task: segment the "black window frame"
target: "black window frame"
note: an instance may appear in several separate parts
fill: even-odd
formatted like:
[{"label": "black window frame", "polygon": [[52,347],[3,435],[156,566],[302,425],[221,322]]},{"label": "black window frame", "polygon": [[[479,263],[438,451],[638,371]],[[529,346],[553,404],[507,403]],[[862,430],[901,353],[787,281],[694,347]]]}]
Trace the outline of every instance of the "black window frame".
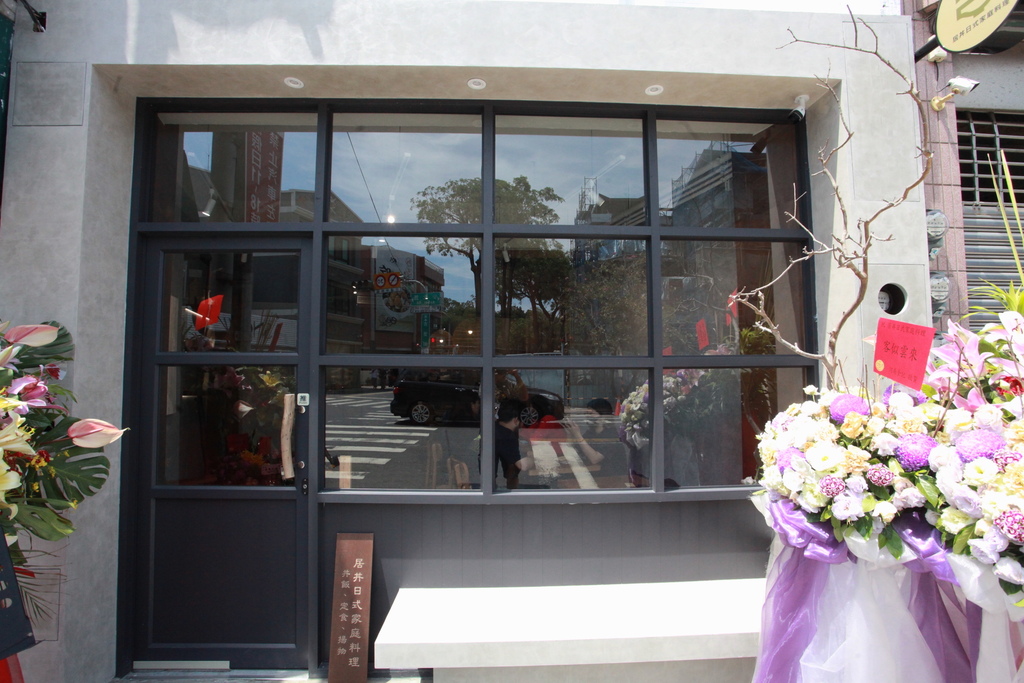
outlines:
[{"label": "black window frame", "polygon": [[[661,355],[662,313],[657,288],[661,280],[661,240],[788,242],[810,247],[810,173],[805,123],[789,121],[788,110],[503,101],[251,99],[202,99],[146,98],[137,100],[136,169],[133,180],[130,242],[128,331],[134,330],[136,278],[142,277],[136,260],[140,240],[164,236],[234,238],[286,236],[310,238],[313,264],[327,269],[328,236],[377,234],[400,236],[481,236],[482,302],[494,300],[495,279],[493,258],[495,236],[505,234],[589,238],[643,239],[647,241],[648,313],[648,356],[548,356],[516,357],[516,366],[523,369],[636,368],[650,372],[652,396],[661,396],[663,371],[670,368],[795,368],[803,370],[808,384],[817,381],[817,362],[796,354],[711,356]],[[153,187],[156,119],[160,113],[314,113],[318,114],[314,202],[317,208],[312,222],[261,224],[231,223],[175,223],[146,221]],[[331,181],[332,120],[335,113],[429,114],[473,114],[482,117],[482,223],[474,225],[410,223],[383,224],[330,222],[328,218]],[[494,223],[495,117],[502,115],[641,119],[643,127],[646,224],[637,226],[593,225],[507,225]],[[697,228],[660,225],[658,187],[657,122],[663,120],[738,123],[788,124],[794,126],[798,207],[803,224],[777,228]],[[751,484],[665,488],[663,447],[652,450],[650,488],[579,491],[494,491],[491,458],[482,458],[481,490],[377,489],[324,490],[323,470],[312,465],[310,486],[318,503],[531,504],[729,500],[746,498],[754,488]],[[327,281],[324,277],[305,303],[311,315],[307,358],[314,371],[313,401],[323,400],[326,367],[433,367],[438,357],[418,354],[328,354],[323,351]],[[507,357],[495,354],[495,311],[493,305],[481,306],[482,353],[478,356],[445,356],[445,367],[479,369],[482,374],[481,395],[493,395],[493,368],[509,366]],[[804,286],[804,338],[811,353],[817,346],[813,259],[801,264]],[[125,384],[137,392],[147,387],[132,384],[132,378],[147,375],[147,368],[131,368],[132,358],[147,358],[150,353],[130,350]],[[653,402],[653,444],[664,444],[664,411],[660,401]],[[309,436],[312,454],[323,451],[324,426],[321,422]],[[493,444],[494,421],[482,420],[481,428],[484,452]],[[224,363],[225,356],[213,354],[206,362]],[[140,338],[135,344],[153,343]]]}]

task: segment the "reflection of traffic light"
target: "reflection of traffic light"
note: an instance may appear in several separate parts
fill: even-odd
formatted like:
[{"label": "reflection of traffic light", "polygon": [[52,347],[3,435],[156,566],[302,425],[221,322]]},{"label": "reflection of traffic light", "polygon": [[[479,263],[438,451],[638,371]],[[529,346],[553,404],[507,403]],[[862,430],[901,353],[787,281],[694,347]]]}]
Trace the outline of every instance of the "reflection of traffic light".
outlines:
[{"label": "reflection of traffic light", "polygon": [[352,281],[352,289],[353,293],[364,291],[370,291],[372,288],[372,284],[371,280],[367,279],[358,280]]}]

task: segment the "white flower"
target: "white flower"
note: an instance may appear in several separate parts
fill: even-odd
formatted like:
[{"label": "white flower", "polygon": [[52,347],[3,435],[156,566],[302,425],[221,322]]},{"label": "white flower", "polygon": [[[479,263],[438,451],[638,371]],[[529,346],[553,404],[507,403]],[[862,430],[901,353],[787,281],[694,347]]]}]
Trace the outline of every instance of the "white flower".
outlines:
[{"label": "white flower", "polygon": [[898,440],[896,436],[888,433],[880,433],[871,440],[871,447],[881,455],[886,456],[892,456],[898,444]]},{"label": "white flower", "polygon": [[[792,467],[787,469],[781,475],[781,485],[790,492],[799,492],[804,486],[805,482],[809,482],[808,473],[801,468]],[[816,475],[811,476],[816,482]]]},{"label": "white flower", "polygon": [[898,512],[898,508],[891,503],[886,501],[881,501],[876,503],[874,510],[872,512],[873,516],[879,518],[887,524],[891,522]]},{"label": "white flower", "polygon": [[955,442],[955,437],[961,433],[974,429],[974,420],[973,416],[969,411],[962,409],[952,409],[946,412],[944,420],[944,431],[952,437]]},{"label": "white flower", "polygon": [[813,417],[819,416],[822,413],[823,407],[814,401],[805,401],[800,406],[800,414],[804,416]]},{"label": "white flower", "polygon": [[980,562],[991,565],[996,563],[1000,558],[1000,553],[1008,547],[1009,540],[1001,531],[993,527],[988,530],[981,539],[972,539],[968,541],[971,551],[971,555]]},{"label": "white flower", "polygon": [[891,484],[897,492],[901,492],[907,489],[912,488],[916,485],[909,479],[901,476],[896,476]]},{"label": "white flower", "polygon": [[950,466],[960,466],[961,462],[959,456],[954,447],[946,445],[939,445],[931,450],[928,457],[929,465],[932,470],[937,472],[940,468]]},{"label": "white flower", "polygon": [[[778,466],[774,465],[764,468],[764,474],[762,480],[762,485],[766,488],[774,490],[782,490],[785,486],[782,474]],[[783,492],[788,493],[788,490]]]},{"label": "white flower", "polygon": [[812,396],[816,395],[819,391],[818,388],[813,385],[809,385],[805,387],[804,386],[803,391],[805,395]]},{"label": "white flower", "polygon": [[843,493],[833,499],[832,508],[832,513],[835,518],[844,521],[860,518],[864,516],[863,502],[861,498]]},{"label": "white flower", "polygon": [[923,494],[915,487],[909,487],[899,492],[893,499],[893,503],[898,510],[921,507],[925,505],[926,500]]},{"label": "white flower", "polygon": [[845,458],[845,449],[833,443],[827,442],[819,442],[812,445],[806,452],[806,459],[816,471],[822,472],[834,469],[844,462]]},{"label": "white flower", "polygon": [[936,473],[936,484],[939,489],[948,500],[954,495],[956,487],[962,482],[962,471],[959,467],[951,466],[940,468]]},{"label": "white flower", "polygon": [[889,405],[890,409],[894,414],[898,414],[913,408],[915,402],[913,397],[906,393],[902,392],[893,392],[889,399]]},{"label": "white flower", "polygon": [[817,512],[828,503],[828,497],[821,493],[815,488],[809,489],[802,492],[797,496],[796,501],[802,509],[812,512]]},{"label": "white flower", "polygon": [[854,494],[862,494],[866,492],[868,487],[867,481],[862,475],[854,475],[847,477],[845,481],[847,490]]},{"label": "white flower", "polygon": [[1010,558],[1005,557],[998,560],[995,564],[994,574],[999,578],[1011,583],[1019,585],[1024,585],[1024,567],[1018,562]]},{"label": "white flower", "polygon": [[995,479],[999,472],[998,465],[993,461],[984,457],[979,457],[963,466],[963,478],[966,483],[976,487],[990,482]]},{"label": "white flower", "polygon": [[981,500],[979,496],[973,489],[968,486],[962,485],[956,485],[952,491],[953,495],[947,497],[951,505],[960,511],[975,519],[983,516]]},{"label": "white flower", "polygon": [[886,422],[883,418],[876,416],[869,418],[865,428],[868,433],[873,436],[878,436],[885,427]]},{"label": "white flower", "polygon": [[951,507],[945,509],[940,515],[935,526],[941,530],[951,534],[956,534],[968,525],[975,521],[974,519],[963,512]]},{"label": "white flower", "polygon": [[939,518],[939,514],[933,510],[929,509],[925,511],[925,518],[928,524],[932,526],[937,526]]},{"label": "white flower", "polygon": [[1002,419],[1003,415],[1002,408],[991,404],[987,404],[978,408],[974,414],[974,421],[977,427],[1001,433],[1004,427]]}]

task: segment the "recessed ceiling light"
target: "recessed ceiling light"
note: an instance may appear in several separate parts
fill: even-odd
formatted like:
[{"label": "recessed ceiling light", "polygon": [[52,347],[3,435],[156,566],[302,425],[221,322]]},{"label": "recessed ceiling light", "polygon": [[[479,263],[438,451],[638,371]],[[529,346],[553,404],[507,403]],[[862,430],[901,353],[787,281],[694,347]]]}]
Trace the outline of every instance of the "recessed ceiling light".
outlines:
[{"label": "recessed ceiling light", "polygon": [[655,96],[662,94],[664,91],[664,87],[660,85],[655,84],[647,87],[645,91],[646,95]]},{"label": "recessed ceiling light", "polygon": [[284,83],[291,88],[300,89],[304,87],[304,82],[298,78],[294,77],[284,77]]},{"label": "recessed ceiling light", "polygon": [[483,79],[477,78],[472,78],[467,81],[467,84],[470,89],[477,90],[482,90],[486,87],[486,83]]}]

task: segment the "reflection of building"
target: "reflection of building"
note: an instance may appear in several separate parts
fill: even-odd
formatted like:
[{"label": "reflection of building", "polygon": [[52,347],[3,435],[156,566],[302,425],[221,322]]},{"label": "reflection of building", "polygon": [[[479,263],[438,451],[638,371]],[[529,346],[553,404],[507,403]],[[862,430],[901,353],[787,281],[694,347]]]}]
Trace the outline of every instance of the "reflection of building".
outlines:
[{"label": "reflection of building", "polygon": [[765,180],[767,155],[753,151],[741,152],[734,143],[723,142],[711,144],[699,153],[690,167],[683,170],[679,177],[672,181],[672,225],[702,227],[769,227],[768,214],[768,184]]}]

